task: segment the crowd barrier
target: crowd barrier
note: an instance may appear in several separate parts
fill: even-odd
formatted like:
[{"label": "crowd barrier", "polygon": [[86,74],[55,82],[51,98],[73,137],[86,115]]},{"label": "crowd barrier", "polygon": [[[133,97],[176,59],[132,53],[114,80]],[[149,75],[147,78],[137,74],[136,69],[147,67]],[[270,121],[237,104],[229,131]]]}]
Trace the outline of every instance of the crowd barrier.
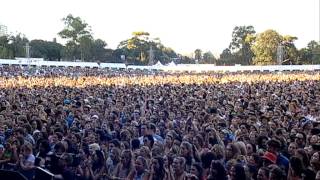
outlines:
[{"label": "crowd barrier", "polygon": [[13,60],[4,59],[0,59],[0,65],[12,65],[31,66],[35,66],[58,67],[71,67],[94,68],[103,68],[120,69],[124,69],[126,68],[131,69],[150,70],[173,71],[173,72],[186,71],[192,72],[193,71],[199,72],[214,71],[232,72],[245,71],[313,71],[320,70],[320,65],[280,65],[258,66],[242,66],[238,65],[232,66],[216,66],[213,64],[186,64],[170,65],[166,66],[166,65],[142,66],[137,66],[131,65],[127,66],[122,63],[107,63],[85,62],[80,62],[58,61],[38,61],[25,59]]}]

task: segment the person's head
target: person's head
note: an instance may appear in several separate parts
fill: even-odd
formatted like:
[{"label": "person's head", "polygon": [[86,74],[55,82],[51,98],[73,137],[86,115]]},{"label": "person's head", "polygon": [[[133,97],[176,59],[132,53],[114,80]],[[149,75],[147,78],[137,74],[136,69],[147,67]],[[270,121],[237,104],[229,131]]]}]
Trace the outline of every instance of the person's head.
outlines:
[{"label": "person's head", "polygon": [[240,155],[240,149],[233,143],[229,143],[226,148],[226,159],[228,160],[233,158],[239,155]]},{"label": "person's head", "polygon": [[32,144],[28,143],[27,143],[22,146],[23,154],[24,156],[28,156],[28,155],[32,154]]},{"label": "person's head", "polygon": [[310,163],[308,162],[310,162],[309,159],[307,152],[303,149],[297,149],[294,155],[302,161],[303,165],[305,168],[309,166]]},{"label": "person's head", "polygon": [[278,154],[279,151],[281,147],[281,144],[278,140],[272,139],[268,141],[267,144],[267,150],[272,153],[274,154]]},{"label": "person's head", "polygon": [[62,142],[58,142],[54,147],[54,151],[56,155],[61,155],[66,152],[66,149],[63,143]]},{"label": "person's head", "polygon": [[145,135],[143,138],[143,143],[144,145],[149,147],[151,150],[154,144],[154,139],[152,135]]},{"label": "person's head", "polygon": [[237,165],[233,165],[230,170],[230,176],[232,180],[245,180],[246,178],[245,170],[243,166],[240,164],[235,164]]},{"label": "person's head", "polygon": [[49,141],[45,140],[43,140],[40,142],[39,149],[40,153],[42,153],[47,154],[50,150],[50,146]]},{"label": "person's head", "polygon": [[250,155],[254,153],[256,153],[256,146],[254,144],[248,143],[246,145],[247,154]]},{"label": "person's head", "polygon": [[141,136],[144,136],[148,134],[148,129],[147,124],[142,124],[140,128],[141,134]]},{"label": "person's head", "polygon": [[135,161],[135,168],[138,173],[144,172],[146,170],[147,166],[147,162],[145,158],[141,156],[138,156]]},{"label": "person's head", "polygon": [[320,170],[318,170],[316,174],[315,180],[320,180]]},{"label": "person's head", "polygon": [[265,152],[262,158],[263,162],[263,166],[266,167],[267,167],[272,164],[276,164],[277,158],[277,156],[273,153],[266,151],[268,152]]},{"label": "person's head", "polygon": [[318,143],[318,142],[320,139],[319,135],[312,135],[310,139],[310,144],[312,145]]},{"label": "person's head", "polygon": [[89,147],[89,151],[90,155],[96,154],[95,153],[96,151],[100,151],[101,149],[99,145],[100,144],[94,143],[92,144],[90,144]]},{"label": "person's head", "polygon": [[197,147],[202,147],[203,145],[203,139],[201,135],[195,135],[197,136],[193,137],[193,144]]},{"label": "person's head", "polygon": [[319,171],[320,169],[320,152],[315,152],[312,156],[310,162],[311,166],[315,169]]},{"label": "person's head", "polygon": [[215,144],[212,148],[211,150],[213,151],[216,156],[217,159],[224,159],[225,155],[224,147],[223,146],[219,144]]},{"label": "person's head", "polygon": [[173,157],[169,155],[165,155],[163,156],[164,166],[167,168],[169,168],[171,165],[173,161]]},{"label": "person's head", "polygon": [[302,177],[302,174],[304,170],[304,167],[301,159],[297,157],[294,156],[290,158],[290,169],[294,176]]},{"label": "person's head", "polygon": [[263,135],[262,135],[258,137],[257,140],[257,144],[260,150],[261,149],[266,149],[267,148],[266,144],[268,140],[268,137]]},{"label": "person's head", "polygon": [[261,167],[258,171],[257,176],[257,180],[268,180],[269,178],[269,169],[266,167]]},{"label": "person's head", "polygon": [[175,175],[179,175],[183,173],[185,168],[186,161],[185,158],[181,157],[177,157],[175,158],[174,159],[172,164],[172,168]]},{"label": "person's head", "polygon": [[298,148],[296,143],[295,142],[291,142],[288,147],[288,154],[291,155],[291,156],[295,154],[295,152],[297,149]]},{"label": "person's head", "polygon": [[93,161],[94,165],[99,166],[97,167],[102,167],[104,163],[105,159],[103,154],[102,151],[98,150],[96,150],[93,157]]},{"label": "person's head", "polygon": [[112,161],[119,161],[120,159],[120,149],[116,147],[112,148],[109,155]]},{"label": "person's head", "polygon": [[132,158],[132,154],[130,150],[123,150],[121,154],[121,163],[125,166],[126,166],[130,165]]},{"label": "person's head", "polygon": [[154,123],[150,123],[149,122],[148,129],[149,134],[154,135],[156,132],[156,125]]},{"label": "person's head", "polygon": [[297,143],[298,147],[303,148],[305,144],[306,141],[306,137],[304,133],[300,132],[298,132],[295,136],[295,142]]},{"label": "person's head", "polygon": [[192,153],[192,146],[189,142],[185,141],[183,141],[180,146],[180,155],[184,157],[187,157],[191,155]]},{"label": "person's head", "polygon": [[216,159],[216,155],[212,152],[205,152],[207,153],[202,153],[200,157],[201,159],[202,165],[204,169],[207,169],[211,167],[211,164],[212,160]]},{"label": "person's head", "polygon": [[132,139],[131,142],[131,148],[133,151],[140,148],[140,143],[139,139]]},{"label": "person's head", "polygon": [[225,179],[227,176],[227,172],[222,163],[220,162],[222,161],[216,160],[212,160],[210,168],[210,176],[215,177],[217,177],[214,179]]},{"label": "person's head", "polygon": [[108,149],[110,150],[115,147],[120,148],[121,147],[121,143],[116,139],[114,139],[110,141],[108,145]]},{"label": "person's head", "polygon": [[61,156],[59,159],[58,164],[60,168],[64,168],[70,166],[71,166],[71,165],[73,161],[72,155],[67,153],[66,153],[62,155]]},{"label": "person's head", "polygon": [[286,178],[286,176],[282,169],[277,166],[273,166],[270,171],[269,174],[269,180],[285,180]]},{"label": "person's head", "polygon": [[161,157],[157,156],[157,157],[152,158],[151,162],[151,166],[153,167],[155,172],[158,172],[163,170],[164,168],[164,159]]},{"label": "person's head", "polygon": [[174,138],[172,133],[167,133],[165,139],[165,144],[167,147],[171,147],[173,143]]},{"label": "person's head", "polygon": [[196,176],[196,178],[197,176],[199,180],[204,179],[202,178],[203,176],[203,169],[200,163],[193,163],[190,169],[190,173]]}]

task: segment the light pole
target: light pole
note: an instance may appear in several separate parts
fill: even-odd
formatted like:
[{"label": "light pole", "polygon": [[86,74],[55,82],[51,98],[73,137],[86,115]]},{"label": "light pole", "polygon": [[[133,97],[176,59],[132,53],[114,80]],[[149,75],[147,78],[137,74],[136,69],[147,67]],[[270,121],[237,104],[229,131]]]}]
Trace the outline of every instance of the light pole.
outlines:
[{"label": "light pole", "polygon": [[282,44],[283,43],[280,43],[277,48],[277,64],[280,65],[281,65],[283,61],[284,47]]}]

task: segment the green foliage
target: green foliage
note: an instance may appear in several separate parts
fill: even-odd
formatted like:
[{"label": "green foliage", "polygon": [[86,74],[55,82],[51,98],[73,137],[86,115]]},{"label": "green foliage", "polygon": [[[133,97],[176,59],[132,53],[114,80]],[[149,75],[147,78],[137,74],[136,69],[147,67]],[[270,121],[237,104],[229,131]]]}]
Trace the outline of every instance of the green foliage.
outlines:
[{"label": "green foliage", "polygon": [[229,46],[229,49],[237,54],[239,60],[238,64],[243,64],[248,65],[252,63],[251,61],[253,57],[253,51],[252,53],[250,46],[251,48],[252,38],[255,33],[256,33],[253,26],[236,26],[233,31],[232,34],[232,41]]},{"label": "green foliage", "polygon": [[1,36],[0,39],[0,59],[12,59],[14,58],[13,53],[13,51],[11,47],[10,49],[9,40],[7,36]]},{"label": "green foliage", "polygon": [[[93,43],[93,39],[88,24],[83,21],[82,21],[80,17],[73,17],[73,15],[69,14],[68,16],[62,19],[65,25],[65,28],[57,34],[62,38],[68,40],[66,47],[65,54],[67,58],[75,59],[76,58],[80,57],[81,60],[90,60],[92,55],[90,51]],[[80,56],[79,54],[80,51]]]},{"label": "green foliage", "polygon": [[62,56],[63,47],[61,44],[54,42],[47,41],[41,40],[33,40],[30,42],[31,50],[31,57],[38,58],[43,58],[46,60],[52,61],[55,60],[61,60]]},{"label": "green foliage", "polygon": [[238,58],[236,54],[233,54],[229,48],[225,48],[227,49],[224,49],[222,53],[220,54],[220,58],[221,59],[217,60],[217,64],[220,65],[234,65],[239,63]]},{"label": "green foliage", "polygon": [[120,42],[117,49],[116,49],[114,54],[117,56],[116,59],[120,58],[121,54],[126,56],[126,60],[128,64],[136,64],[145,65],[149,63],[150,49],[152,46],[153,54],[155,62],[159,60],[161,63],[165,64],[171,61],[171,58],[176,58],[177,56],[173,49],[164,46],[161,42],[159,38],[150,39],[150,34],[147,32],[139,31],[141,32],[133,32],[132,34],[133,36],[129,39]]},{"label": "green foliage", "polygon": [[68,16],[62,19],[65,25],[65,28],[61,31],[58,34],[64,39],[69,39],[77,43],[80,43],[80,38],[84,36],[91,36],[90,30],[88,28],[88,24],[83,21],[82,21],[80,17],[73,17],[73,15],[69,14]]},{"label": "green foliage", "polygon": [[203,55],[203,61],[202,59],[201,63],[206,64],[216,64],[217,62],[217,60],[214,56],[209,50],[207,53],[206,51]]},{"label": "green foliage", "polygon": [[29,40],[23,35],[19,34],[15,36],[11,36],[10,39],[10,45],[13,52],[13,57],[24,57],[26,56],[25,51],[25,47],[27,42],[29,42]]},{"label": "green foliage", "polygon": [[194,51],[195,57],[194,56],[195,60],[199,61],[199,63],[202,59],[202,50],[201,49],[197,49]]},{"label": "green foliage", "polygon": [[252,50],[255,56],[254,61],[253,59],[253,64],[258,65],[269,65],[276,64],[276,54],[278,45],[282,42],[282,37],[280,34],[273,30],[266,30],[265,32],[258,34],[255,42],[253,46],[252,45]]},{"label": "green foliage", "polygon": [[320,43],[318,43],[315,41],[310,41],[307,46],[306,48],[302,48],[299,52],[299,59],[301,64],[320,64]]}]

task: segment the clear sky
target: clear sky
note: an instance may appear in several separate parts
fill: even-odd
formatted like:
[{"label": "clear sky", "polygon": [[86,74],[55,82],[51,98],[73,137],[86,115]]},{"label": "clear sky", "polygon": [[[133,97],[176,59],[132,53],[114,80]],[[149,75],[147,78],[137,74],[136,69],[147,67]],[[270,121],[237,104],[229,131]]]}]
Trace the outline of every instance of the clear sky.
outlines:
[{"label": "clear sky", "polygon": [[159,37],[164,45],[172,48],[178,52],[184,54],[192,52],[199,47],[204,51],[211,50],[214,54],[218,54],[229,45],[233,28],[238,25],[253,25],[257,32],[261,32],[267,29],[273,29],[284,35],[286,34],[299,37],[296,43],[298,48],[305,47],[310,40],[319,40],[319,0],[0,0],[0,23],[7,26],[9,32],[20,32],[26,35],[30,40],[37,39],[52,40],[64,26],[61,19],[70,13],[81,18],[91,26],[95,38],[101,38],[107,42],[109,48],[116,48],[119,42],[131,37],[132,31],[146,31],[150,33],[152,37]]}]

